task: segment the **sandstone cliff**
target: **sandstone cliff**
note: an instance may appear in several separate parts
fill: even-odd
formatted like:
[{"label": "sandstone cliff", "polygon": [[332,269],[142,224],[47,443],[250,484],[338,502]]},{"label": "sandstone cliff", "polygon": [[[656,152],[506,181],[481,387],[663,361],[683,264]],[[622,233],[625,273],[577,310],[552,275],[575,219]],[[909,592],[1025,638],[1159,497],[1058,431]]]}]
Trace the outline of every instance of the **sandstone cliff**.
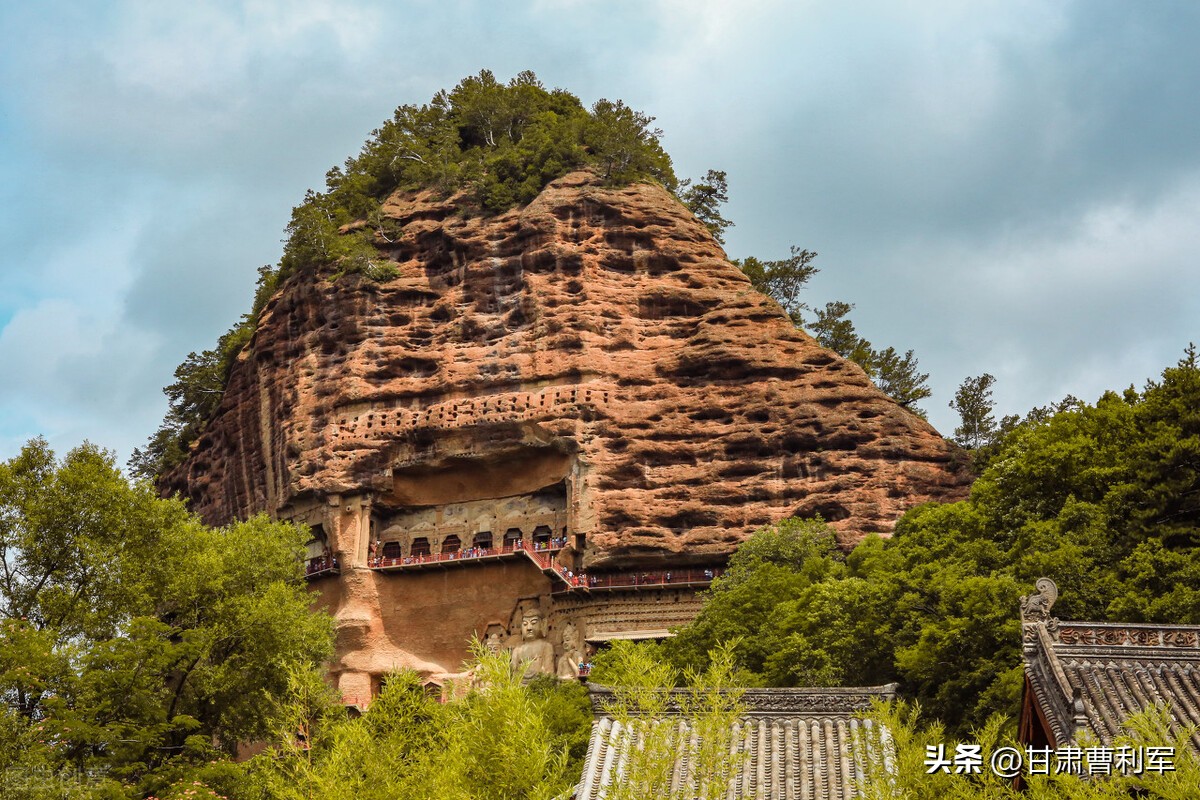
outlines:
[{"label": "sandstone cliff", "polygon": [[597,566],[658,560],[704,561],[726,553],[757,527],[786,516],[820,514],[833,523],[846,546],[872,531],[889,532],[902,511],[923,500],[959,497],[966,486],[957,451],[928,425],[880,393],[857,366],[824,349],[792,325],[774,302],[756,292],[701,225],[663,189],[647,184],[604,189],[585,171],[556,180],[530,205],[492,217],[465,216],[455,202],[428,194],[395,196],[383,206],[387,226],[376,240],[382,255],[395,263],[400,276],[387,282],[310,273],[292,276],[266,307],[255,338],[234,367],[221,408],[188,461],[164,479],[166,488],[182,492],[210,523],[263,511],[285,513],[298,499],[369,493],[377,510],[399,510],[527,495],[561,483],[573,534],[586,534],[582,564]]},{"label": "sandstone cliff", "polygon": [[384,282],[312,271],[291,276],[266,306],[253,340],[235,363],[221,406],[187,461],[164,478],[164,491],[180,491],[211,524],[263,511],[313,526],[309,568],[320,603],[337,621],[337,655],[328,672],[349,703],[367,702],[391,669],[411,667],[435,684],[460,668],[472,635],[494,647],[554,652],[555,673],[583,658],[581,646],[625,638],[659,638],[695,617],[716,568],[756,528],[787,516],[820,514],[834,524],[845,547],[872,531],[888,533],[904,510],[920,501],[959,498],[967,486],[956,448],[876,389],[862,371],[795,329],[774,302],[756,292],[706,231],[668,192],[651,185],[604,188],[582,171],[554,181],[528,206],[491,217],[471,216],[454,199],[396,194],[385,206],[375,245],[399,275]]}]

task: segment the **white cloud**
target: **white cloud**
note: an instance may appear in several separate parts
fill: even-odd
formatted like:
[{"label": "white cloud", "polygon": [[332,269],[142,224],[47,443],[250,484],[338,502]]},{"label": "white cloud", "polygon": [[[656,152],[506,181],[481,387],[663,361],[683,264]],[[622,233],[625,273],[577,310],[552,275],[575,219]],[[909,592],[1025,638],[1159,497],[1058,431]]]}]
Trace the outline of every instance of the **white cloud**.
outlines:
[{"label": "white cloud", "polygon": [[[953,427],[952,413],[942,407],[962,377],[990,372],[998,378],[994,396],[1002,413],[1023,413],[1033,406],[1056,402],[1068,393],[1093,402],[1103,391],[1141,385],[1177,360],[1186,344],[1200,337],[1200,272],[1194,268],[1195,253],[1200,251],[1200,175],[1195,175],[1148,207],[1126,202],[1102,203],[1086,210],[1072,222],[1045,229],[1013,229],[989,242],[944,246],[928,241],[911,245],[890,265],[896,272],[919,262],[921,280],[927,289],[920,320],[900,315],[872,327],[888,329],[887,336],[915,347],[938,392],[930,408],[936,424],[945,431]],[[862,319],[889,318],[886,307],[864,308]],[[911,285],[899,294],[912,294]]]},{"label": "white cloud", "polygon": [[243,3],[148,4],[139,2],[122,3],[118,8],[116,29],[112,37],[97,43],[97,50],[112,68],[114,80],[120,85],[145,88],[169,98],[236,91],[238,82],[254,81],[253,69],[272,58],[299,59],[316,44],[323,49],[332,44],[340,57],[354,61],[355,54],[371,50],[379,31],[368,8],[318,0],[306,2],[280,2],[276,0],[253,0]]},{"label": "white cloud", "polygon": [[0,428],[0,435],[12,442],[40,432],[58,449],[67,450],[86,439],[120,451],[126,457],[131,443],[144,439],[144,411],[164,404],[161,400],[144,392],[145,370],[153,358],[157,343],[151,338],[121,325],[106,309],[78,301],[52,297],[19,311],[0,332],[0,362],[5,364],[8,378],[0,388],[0,417],[22,421],[31,426],[28,435],[19,435],[6,425]]}]

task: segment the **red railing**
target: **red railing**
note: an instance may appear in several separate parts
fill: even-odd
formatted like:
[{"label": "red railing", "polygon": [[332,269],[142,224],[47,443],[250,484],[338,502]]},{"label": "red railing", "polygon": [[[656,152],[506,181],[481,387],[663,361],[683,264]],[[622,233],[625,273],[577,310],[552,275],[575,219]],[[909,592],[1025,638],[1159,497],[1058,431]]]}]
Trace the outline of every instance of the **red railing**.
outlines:
[{"label": "red railing", "polygon": [[533,562],[543,569],[555,569],[554,555],[559,549],[550,549],[540,551],[536,550],[527,550],[523,551]]},{"label": "red railing", "polygon": [[647,571],[606,572],[597,574],[575,573],[556,562],[555,555],[564,545],[556,542],[538,547],[526,547],[519,544],[495,548],[468,548],[453,552],[389,558],[375,558],[368,563],[371,568],[382,569],[428,566],[493,558],[526,556],[545,572],[552,574],[566,586],[556,591],[581,591],[672,586],[707,585],[723,571],[719,568],[693,568]]},{"label": "red railing", "polygon": [[550,554],[560,551],[564,545],[558,544],[540,545],[536,547],[527,547],[518,544],[493,548],[471,547],[452,552],[388,558],[378,557],[368,562],[371,568],[382,568],[440,564],[492,557],[502,557],[526,554],[542,567],[543,559],[551,560]]},{"label": "red railing", "polygon": [[672,585],[708,584],[723,571],[719,568],[689,568],[655,571],[643,571],[613,572],[580,576],[583,585],[590,589],[654,587]]}]

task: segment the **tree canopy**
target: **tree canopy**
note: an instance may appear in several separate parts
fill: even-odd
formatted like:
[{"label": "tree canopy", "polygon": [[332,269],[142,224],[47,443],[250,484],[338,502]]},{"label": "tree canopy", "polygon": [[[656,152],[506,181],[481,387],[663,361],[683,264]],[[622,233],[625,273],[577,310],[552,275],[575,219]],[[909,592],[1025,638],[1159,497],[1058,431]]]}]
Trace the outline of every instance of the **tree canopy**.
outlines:
[{"label": "tree canopy", "polygon": [[[310,191],[293,212],[280,268],[282,279],[298,270],[336,264],[345,272],[363,272],[378,267],[378,258],[369,238],[380,230],[378,210],[383,199],[397,189],[433,189],[447,194],[464,189],[481,213],[494,213],[532,200],[551,180],[587,164],[596,167],[604,180],[616,186],[640,180],[654,180],[673,192],[678,186],[670,159],[659,143],[663,131],[652,126],[654,118],[633,109],[618,100],[601,99],[587,110],[576,96],[562,89],[547,90],[532,71],[523,71],[507,83],[499,82],[491,71],[465,78],[452,90],[438,92],[428,104],[400,106],[380,128],[374,130],[358,155],[327,172],[325,192]],[[370,224],[359,231],[344,232],[342,226],[363,219]]]},{"label": "tree canopy", "polygon": [[88,797],[133,797],[156,791],[234,752],[238,743],[260,739],[269,733],[271,699],[287,690],[289,670],[313,669],[331,653],[331,624],[326,616],[312,613],[303,583],[301,561],[307,530],[259,518],[221,529],[203,527],[178,501],[158,499],[147,484],[130,485],[114,467],[111,456],[87,444],[59,459],[38,439],[0,467],[0,734],[0,774],[41,774],[45,780],[79,785]]},{"label": "tree canopy", "polygon": [[955,428],[955,438],[958,443],[969,449],[978,449],[991,443],[997,432],[997,424],[993,414],[994,404],[991,391],[996,379],[990,374],[986,373],[980,376],[966,378],[956,391],[954,399],[948,405],[959,414],[961,424]]},{"label": "tree canopy", "polygon": [[704,178],[695,182],[689,179],[680,182],[678,196],[681,201],[708,229],[718,243],[724,244],[724,231],[735,224],[721,215],[721,208],[728,200],[726,172],[709,169]]},{"label": "tree canopy", "polygon": [[[580,684],[525,686],[505,654],[490,654],[478,647],[467,685],[446,687],[450,694],[445,703],[427,693],[415,672],[399,671],[390,675],[381,693],[361,717],[349,719],[331,691],[307,675],[295,680],[267,750],[245,765],[245,775],[237,793],[238,800],[305,800],[312,798],[358,800],[422,800],[435,797],[450,800],[549,800],[564,795],[577,780],[590,723],[585,691]],[[551,718],[558,713],[566,726]]]}]

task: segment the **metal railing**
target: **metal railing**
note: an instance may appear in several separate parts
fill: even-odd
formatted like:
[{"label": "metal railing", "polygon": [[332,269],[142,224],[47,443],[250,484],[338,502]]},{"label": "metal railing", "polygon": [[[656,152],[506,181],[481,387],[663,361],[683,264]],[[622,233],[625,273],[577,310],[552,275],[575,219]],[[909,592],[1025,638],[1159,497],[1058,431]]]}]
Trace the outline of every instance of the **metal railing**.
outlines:
[{"label": "metal railing", "polygon": [[684,585],[703,585],[711,583],[713,579],[719,576],[723,570],[719,568],[690,568],[655,571],[632,571],[584,575],[584,584],[590,589],[604,589],[652,587]]},{"label": "metal railing", "polygon": [[316,557],[308,560],[305,566],[305,578],[310,579],[340,573],[340,565],[336,557]]}]

